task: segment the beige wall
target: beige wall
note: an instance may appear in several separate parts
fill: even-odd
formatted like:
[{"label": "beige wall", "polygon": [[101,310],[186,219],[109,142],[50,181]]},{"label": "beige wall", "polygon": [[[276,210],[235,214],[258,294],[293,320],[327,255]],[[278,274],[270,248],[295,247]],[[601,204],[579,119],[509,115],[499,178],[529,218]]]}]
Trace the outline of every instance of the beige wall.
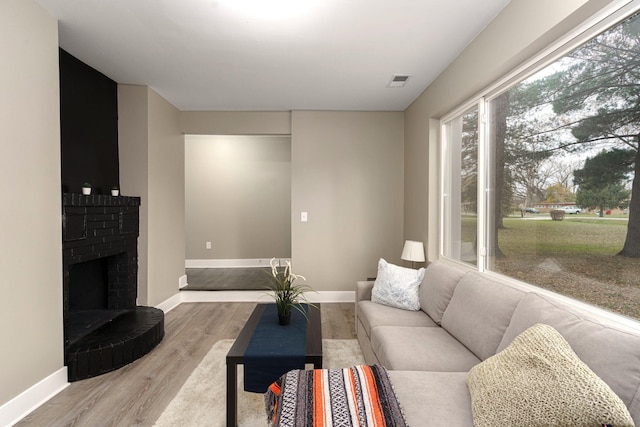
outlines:
[{"label": "beige wall", "polygon": [[[305,275],[314,290],[352,291],[356,281],[376,275],[378,257],[397,263],[402,249],[403,175],[403,114],[399,112],[307,112],[292,112],[292,257],[295,272]],[[300,222],[301,211],[308,211],[308,222]]]},{"label": "beige wall", "polygon": [[185,240],[184,195],[184,137],[180,131],[180,112],[150,88],[137,86],[118,85],[120,178],[123,194],[140,196],[142,200],[140,224],[139,251],[138,300],[140,304],[157,305],[178,293],[179,278],[184,274]]},{"label": "beige wall", "polygon": [[549,0],[513,0],[438,78],[425,91],[405,112],[405,189],[404,236],[408,238],[425,241],[428,249],[428,258],[432,260],[438,258],[439,184],[439,162],[438,119],[478,93],[530,58],[612,1],[608,0],[567,0],[563,1]]},{"label": "beige wall", "polygon": [[[185,142],[185,169],[186,259],[252,259],[289,258],[291,254],[291,138],[287,136],[237,136],[187,135]],[[207,250],[204,244],[208,241],[212,243],[211,249]]]},{"label": "beige wall", "polygon": [[149,261],[149,296],[147,304],[156,305],[176,294],[179,284],[179,278],[185,274],[185,208],[184,201],[185,181],[184,158],[184,136],[180,131],[180,111],[149,88]]},{"label": "beige wall", "polygon": [[63,367],[62,273],[59,97],[57,21],[32,1],[20,0],[2,0],[0,4],[0,51],[3,57],[0,69],[0,191],[4,202],[0,211],[0,290],[4,300],[0,316],[0,406],[36,383]]},{"label": "beige wall", "polygon": [[148,88],[144,86],[118,85],[118,138],[120,186],[122,194],[141,197],[140,216],[140,233],[138,241],[138,300],[139,304],[145,304],[148,299],[148,251],[149,185],[148,102]]},{"label": "beige wall", "polygon": [[289,135],[291,128],[291,112],[266,111],[256,112],[233,112],[219,111],[215,112],[205,111],[187,111],[181,113],[180,118],[181,126],[181,130],[184,134],[205,135]]}]

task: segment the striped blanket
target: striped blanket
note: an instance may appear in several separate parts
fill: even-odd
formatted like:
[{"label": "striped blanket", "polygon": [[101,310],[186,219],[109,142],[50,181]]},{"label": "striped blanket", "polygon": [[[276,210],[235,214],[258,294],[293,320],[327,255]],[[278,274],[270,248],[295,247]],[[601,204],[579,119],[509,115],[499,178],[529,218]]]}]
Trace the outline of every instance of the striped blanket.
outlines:
[{"label": "striped blanket", "polygon": [[377,365],[371,366],[360,365],[344,369],[293,370],[285,374],[270,386],[265,395],[265,401],[268,419],[273,427],[324,427],[333,426],[356,427],[401,427],[407,425],[385,369]]}]

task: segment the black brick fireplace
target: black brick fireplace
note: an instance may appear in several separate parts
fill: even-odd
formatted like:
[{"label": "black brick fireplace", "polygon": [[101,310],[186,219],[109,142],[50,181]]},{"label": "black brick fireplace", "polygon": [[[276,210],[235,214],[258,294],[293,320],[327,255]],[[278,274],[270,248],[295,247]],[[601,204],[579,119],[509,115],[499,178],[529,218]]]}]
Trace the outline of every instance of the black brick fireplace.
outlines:
[{"label": "black brick fireplace", "polygon": [[156,308],[137,306],[137,240],[139,233],[139,215],[140,197],[134,197],[64,193],[63,201],[63,307],[65,350],[65,363],[70,381],[93,377],[119,368],[145,355],[161,341],[164,335],[164,313]]}]

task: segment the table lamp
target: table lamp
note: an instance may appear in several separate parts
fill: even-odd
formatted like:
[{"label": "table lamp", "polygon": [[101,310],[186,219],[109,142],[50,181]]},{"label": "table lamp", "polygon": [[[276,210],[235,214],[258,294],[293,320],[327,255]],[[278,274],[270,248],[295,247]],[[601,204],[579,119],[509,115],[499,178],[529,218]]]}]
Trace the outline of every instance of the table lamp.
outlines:
[{"label": "table lamp", "polygon": [[402,260],[411,261],[412,263],[412,268],[415,268],[415,262],[425,262],[425,254],[424,249],[423,242],[416,241],[406,240],[404,246],[401,257]]}]

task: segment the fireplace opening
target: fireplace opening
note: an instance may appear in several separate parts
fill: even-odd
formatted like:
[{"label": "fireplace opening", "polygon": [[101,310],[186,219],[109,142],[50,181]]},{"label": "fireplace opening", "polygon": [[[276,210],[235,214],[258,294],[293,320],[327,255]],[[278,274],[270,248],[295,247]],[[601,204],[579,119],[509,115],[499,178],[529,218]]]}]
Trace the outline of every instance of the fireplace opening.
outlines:
[{"label": "fireplace opening", "polygon": [[66,346],[71,346],[81,339],[122,314],[125,310],[110,309],[109,298],[109,289],[114,278],[110,275],[110,271],[117,269],[118,256],[115,255],[69,265],[69,281],[68,288],[69,308],[65,317]]},{"label": "fireplace opening", "polygon": [[70,266],[69,289],[69,311],[86,310],[100,310],[108,308],[108,277],[109,261],[110,257],[80,263]]}]

